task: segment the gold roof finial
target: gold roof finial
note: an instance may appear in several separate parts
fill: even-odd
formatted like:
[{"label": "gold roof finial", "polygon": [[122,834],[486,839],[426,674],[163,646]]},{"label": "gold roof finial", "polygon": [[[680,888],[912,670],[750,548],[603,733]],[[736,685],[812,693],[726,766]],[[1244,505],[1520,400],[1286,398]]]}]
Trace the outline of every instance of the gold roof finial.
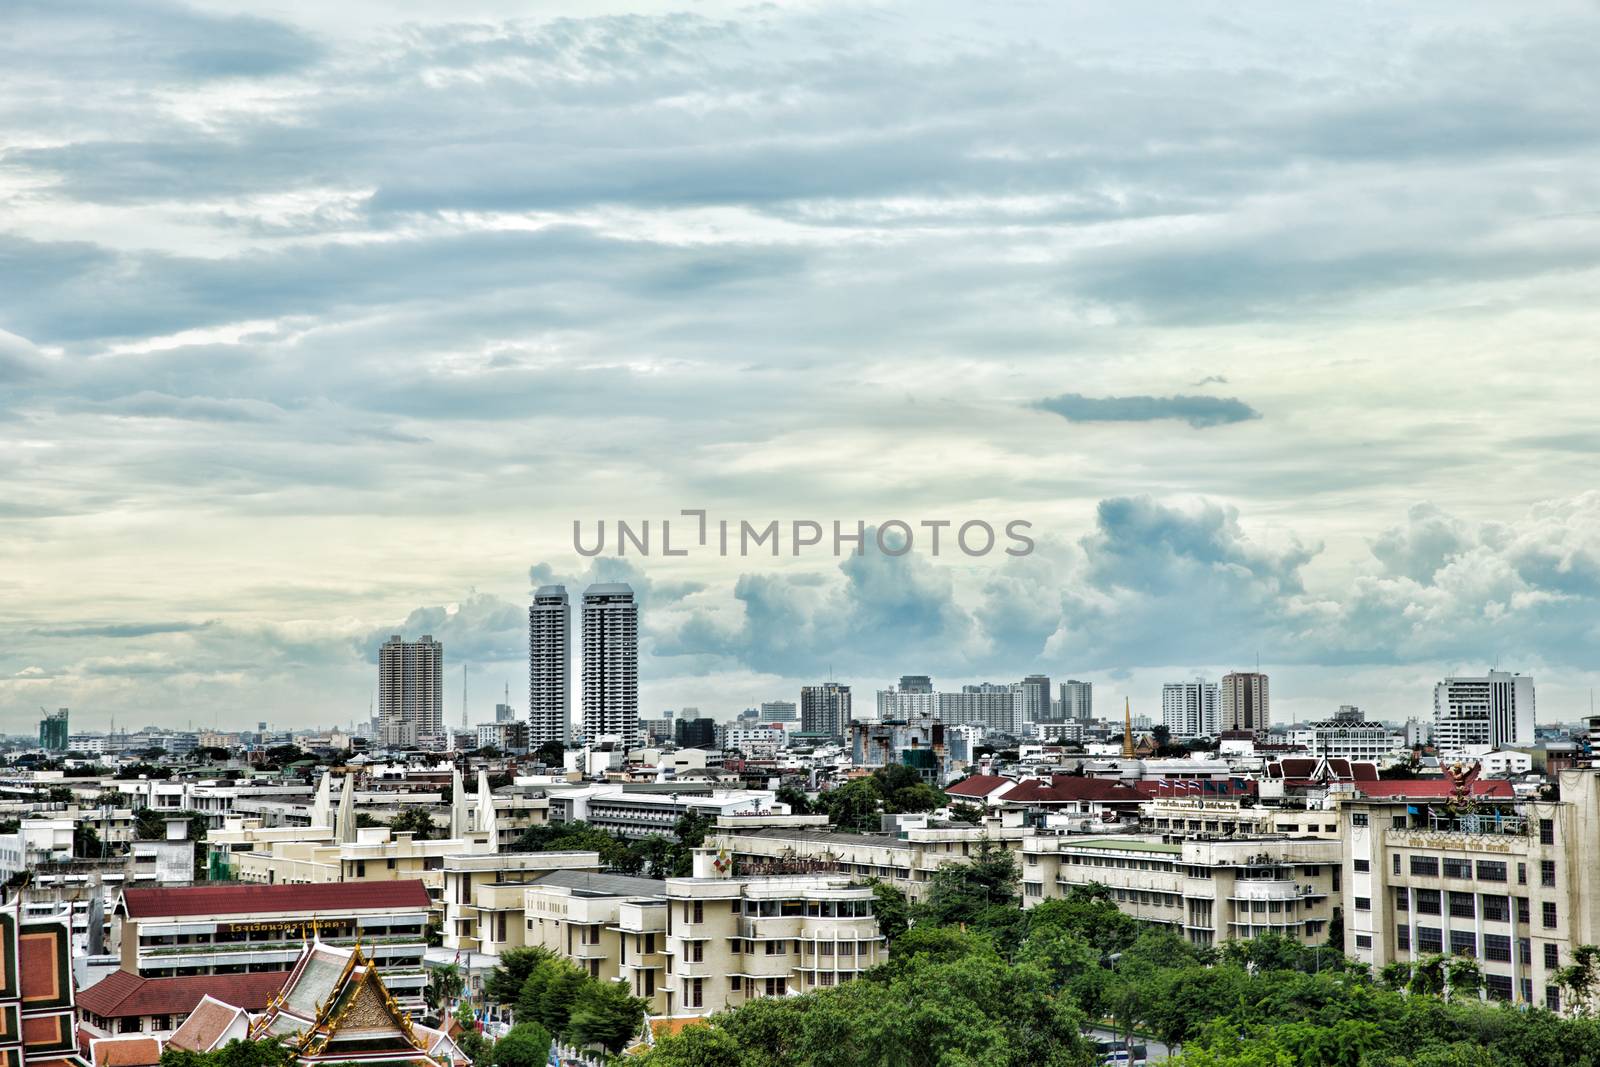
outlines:
[{"label": "gold roof finial", "polygon": [[1123,757],[1131,759],[1135,755],[1132,735],[1131,718],[1131,706],[1129,698],[1125,697],[1125,715],[1123,745]]}]

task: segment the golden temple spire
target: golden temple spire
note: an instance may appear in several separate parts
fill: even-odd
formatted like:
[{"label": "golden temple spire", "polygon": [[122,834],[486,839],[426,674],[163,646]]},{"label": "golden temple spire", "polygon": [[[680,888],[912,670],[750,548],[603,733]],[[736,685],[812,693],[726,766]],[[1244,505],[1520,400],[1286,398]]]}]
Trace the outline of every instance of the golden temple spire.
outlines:
[{"label": "golden temple spire", "polygon": [[1135,755],[1132,735],[1131,718],[1131,707],[1129,698],[1125,697],[1125,712],[1123,746],[1123,757],[1130,759]]}]

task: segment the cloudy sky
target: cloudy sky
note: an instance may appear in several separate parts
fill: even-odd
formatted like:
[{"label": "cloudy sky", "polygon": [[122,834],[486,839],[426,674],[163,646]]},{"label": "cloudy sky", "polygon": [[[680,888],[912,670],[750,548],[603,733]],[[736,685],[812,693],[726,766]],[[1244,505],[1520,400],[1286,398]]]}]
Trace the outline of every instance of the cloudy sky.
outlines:
[{"label": "cloudy sky", "polygon": [[[868,692],[904,672],[947,684],[1045,673],[1095,679],[1100,702],[1153,707],[1161,680],[1263,663],[1282,717],[1319,715],[1352,701],[1387,719],[1427,713],[1436,676],[1499,664],[1536,673],[1542,721],[1585,713],[1600,664],[1600,493],[1596,489],[1600,244],[1600,14],[1592,3],[1102,3],[287,0],[6,0],[0,22],[0,730],[31,732],[39,706],[72,706],[75,726],[344,722],[367,713],[383,634],[431,632],[445,641],[453,723],[465,664],[476,720],[505,686],[526,707],[524,609],[533,584],[629,579],[644,601],[643,706],[727,713],[832,673]],[[571,522],[674,517],[684,507],[738,520],[1031,520],[1040,548],[1030,557],[579,558]]]}]

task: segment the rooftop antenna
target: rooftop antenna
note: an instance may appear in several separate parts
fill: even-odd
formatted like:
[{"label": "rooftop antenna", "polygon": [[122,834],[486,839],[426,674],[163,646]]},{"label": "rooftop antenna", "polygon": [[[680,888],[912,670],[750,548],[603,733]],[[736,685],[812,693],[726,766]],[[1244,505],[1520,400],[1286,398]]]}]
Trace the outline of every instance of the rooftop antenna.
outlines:
[{"label": "rooftop antenna", "polygon": [[462,716],[462,726],[464,730],[469,728],[467,700],[467,681],[468,669],[467,664],[463,663],[463,693]]}]

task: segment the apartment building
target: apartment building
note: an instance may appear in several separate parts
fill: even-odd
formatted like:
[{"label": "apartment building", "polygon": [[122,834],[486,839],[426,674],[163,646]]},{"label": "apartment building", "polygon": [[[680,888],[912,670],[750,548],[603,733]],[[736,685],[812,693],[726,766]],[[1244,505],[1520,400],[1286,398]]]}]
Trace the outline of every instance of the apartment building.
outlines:
[{"label": "apartment building", "polygon": [[664,999],[667,1015],[702,1015],[737,1006],[756,997],[794,994],[835,986],[888,959],[874,911],[872,890],[843,876],[812,875],[742,878],[723,873],[732,869],[721,853],[701,849],[696,856],[696,877],[665,880],[666,909]]},{"label": "apartment building", "polygon": [[548,852],[500,854],[460,854],[446,857],[442,866],[444,915],[442,931],[444,948],[460,952],[497,954],[507,949],[523,947],[524,888],[553,871],[598,872],[601,866],[599,853],[586,851],[556,851]]},{"label": "apartment building", "polygon": [[652,835],[670,836],[678,819],[691,810],[715,819],[744,812],[787,813],[789,806],[774,801],[772,793],[763,790],[715,789],[708,783],[672,782],[629,785],[616,784],[588,785],[566,788],[552,786],[548,791],[550,823],[582,821],[633,840]]},{"label": "apartment building", "polygon": [[1121,911],[1137,919],[1169,926],[1194,944],[1209,945],[1275,932],[1308,945],[1324,941],[1341,899],[1340,841],[1270,835],[1234,840],[1180,840],[1168,835],[1097,836],[1037,834],[1022,841],[1023,907],[1033,907],[1046,900],[1065,897],[1075,886],[1107,886]]},{"label": "apartment building", "polygon": [[965,863],[985,838],[1014,849],[1031,831],[1020,825],[938,826],[908,828],[893,835],[840,833],[820,827],[809,817],[791,817],[789,825],[759,825],[760,820],[723,819],[706,843],[728,851],[734,862],[734,870],[742,876],[809,873],[834,874],[860,879],[877,878],[899,887],[912,900],[920,899],[933,872],[946,863]]},{"label": "apartment building", "polygon": [[307,939],[317,938],[336,945],[362,944],[362,950],[380,969],[385,982],[403,1006],[421,1007],[425,934],[431,900],[420,880],[320,885],[208,885],[125,889],[116,907],[121,969],[142,977],[239,974],[289,969],[302,953]]},{"label": "apartment building", "polygon": [[667,964],[667,902],[663,880],[561,870],[544,875],[520,888],[523,899],[523,937],[525,944],[541,946],[569,958],[595,978],[625,981],[635,995],[647,1000],[651,1014],[667,1013],[667,988],[664,980]]},{"label": "apartment building", "polygon": [[1600,773],[1584,767],[1559,773],[1559,800],[1532,800],[1509,797],[1404,797],[1363,798],[1346,803],[1341,811],[1349,905],[1345,914],[1347,952],[1376,968],[1438,954],[1468,954],[1478,960],[1484,975],[1486,998],[1565,1009],[1555,974],[1571,962],[1571,949],[1600,939],[1600,869],[1593,843],[1600,838]]}]

